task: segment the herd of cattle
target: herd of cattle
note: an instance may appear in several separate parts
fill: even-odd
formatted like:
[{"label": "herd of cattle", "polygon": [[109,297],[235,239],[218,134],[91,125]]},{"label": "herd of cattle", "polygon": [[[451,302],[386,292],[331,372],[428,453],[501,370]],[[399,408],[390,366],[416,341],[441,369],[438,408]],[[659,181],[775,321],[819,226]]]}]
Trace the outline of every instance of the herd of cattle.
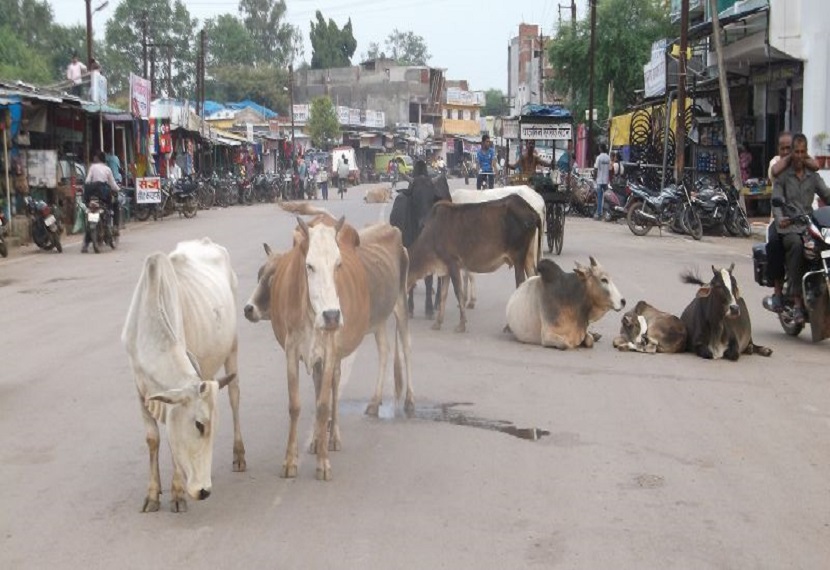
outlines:
[{"label": "herd of cattle", "polygon": [[[504,196],[482,202],[480,193],[464,203],[449,202],[446,181],[415,178],[392,210],[391,224],[381,223],[358,229],[322,210],[304,204],[284,206],[298,216],[291,249],[278,253],[265,244],[266,259],[259,271],[257,284],[243,310],[249,322],[270,321],[273,333],[286,355],[290,424],[282,477],[296,477],[298,467],[299,369],[301,361],[315,382],[316,416],[311,452],[316,453],[316,478],[327,481],[333,476],[328,454],[341,448],[338,401],[342,360],[356,350],[368,333],[375,336],[379,359],[376,388],[365,413],[378,415],[388,355],[387,321],[395,316],[394,361],[395,398],[409,414],[414,410],[410,347],[411,290],[416,281],[431,274],[443,277],[436,329],[443,321],[449,282],[453,284],[461,316],[457,331],[465,331],[469,290],[462,286],[462,272],[489,273],[506,263],[514,267],[517,287],[506,304],[507,327],[518,341],[563,349],[592,346],[598,336],[588,328],[610,310],[621,311],[626,303],[610,276],[594,258],[569,273],[549,259],[539,259],[542,226],[537,196],[529,187],[499,189]],[[122,335],[136,382],[150,456],[149,486],[142,511],[159,510],[159,423],[165,423],[174,463],[171,506],[177,513],[186,510],[186,497],[199,500],[210,496],[214,425],[218,392],[227,385],[234,424],[233,470],[245,471],[246,461],[239,420],[239,380],[237,376],[237,280],[226,248],[205,239],[180,243],[171,254],[156,253],[147,258],[133,296]],[[689,273],[681,278],[700,287],[679,319],[642,302],[623,316],[620,336],[613,343],[617,349],[652,353],[693,351],[701,357],[738,359],[740,353],[772,354],[769,349],[752,344],[749,316],[731,269],[714,269],[709,283]],[[214,380],[223,366],[225,377]]]}]

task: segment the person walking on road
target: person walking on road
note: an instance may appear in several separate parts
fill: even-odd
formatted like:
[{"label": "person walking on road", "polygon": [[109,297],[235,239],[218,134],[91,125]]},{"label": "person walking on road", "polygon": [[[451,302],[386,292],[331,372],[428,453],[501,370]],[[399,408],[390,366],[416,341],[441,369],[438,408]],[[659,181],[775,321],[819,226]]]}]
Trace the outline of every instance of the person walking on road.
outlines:
[{"label": "person walking on road", "polygon": [[338,182],[338,192],[342,199],[348,188],[346,188],[350,169],[348,160],[344,154],[342,154],[337,168]]},{"label": "person walking on road", "polygon": [[609,184],[611,163],[611,159],[609,155],[607,146],[604,143],[599,145],[600,153],[596,158],[594,167],[596,171],[596,181],[597,209],[593,220],[601,220],[603,213],[603,199],[604,193],[607,189]]}]

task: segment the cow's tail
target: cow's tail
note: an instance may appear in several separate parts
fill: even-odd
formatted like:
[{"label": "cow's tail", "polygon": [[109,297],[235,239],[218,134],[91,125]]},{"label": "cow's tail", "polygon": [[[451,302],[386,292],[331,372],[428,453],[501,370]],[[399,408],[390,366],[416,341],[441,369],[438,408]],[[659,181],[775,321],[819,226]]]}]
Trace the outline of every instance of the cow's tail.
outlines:
[{"label": "cow's tail", "polygon": [[335,216],[325,209],[313,206],[307,202],[281,202],[280,207],[282,210],[296,215],[324,215],[336,220]]},{"label": "cow's tail", "polygon": [[707,284],[697,275],[697,273],[691,270],[687,270],[680,274],[681,282],[688,284],[693,284],[702,286]]},{"label": "cow's tail", "polygon": [[542,218],[539,218],[537,222],[536,259],[535,258],[534,268],[541,261],[542,255],[542,243],[543,227],[543,223]]}]

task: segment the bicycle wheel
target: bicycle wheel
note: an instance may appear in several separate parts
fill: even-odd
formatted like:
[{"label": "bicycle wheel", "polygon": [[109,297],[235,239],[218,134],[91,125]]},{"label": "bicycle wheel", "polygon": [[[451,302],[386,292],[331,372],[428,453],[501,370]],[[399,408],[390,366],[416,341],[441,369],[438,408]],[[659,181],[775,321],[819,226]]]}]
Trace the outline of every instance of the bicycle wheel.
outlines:
[{"label": "bicycle wheel", "polygon": [[555,204],[554,209],[555,232],[553,240],[554,244],[555,254],[560,255],[563,247],[564,237],[565,215],[563,204]]},{"label": "bicycle wheel", "polygon": [[554,237],[556,233],[554,206],[548,202],[545,207],[546,219],[546,235],[548,250],[549,254],[554,250]]}]

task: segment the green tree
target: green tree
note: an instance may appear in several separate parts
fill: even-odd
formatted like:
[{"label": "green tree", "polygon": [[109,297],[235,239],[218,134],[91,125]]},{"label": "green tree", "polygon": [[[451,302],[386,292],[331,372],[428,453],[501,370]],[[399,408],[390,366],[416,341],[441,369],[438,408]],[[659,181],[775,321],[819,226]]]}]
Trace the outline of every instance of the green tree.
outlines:
[{"label": "green tree", "polygon": [[386,56],[402,65],[426,65],[431,57],[427,47],[426,42],[422,36],[418,35],[411,31],[404,32],[394,29],[385,40]]},{"label": "green tree", "polygon": [[327,23],[319,9],[316,13],[316,22],[310,22],[310,39],[312,47],[311,69],[323,69],[349,66],[357,45],[353,32],[350,18],[341,30],[331,18]]},{"label": "green tree", "polygon": [[509,114],[509,106],[508,106],[505,94],[499,89],[490,89],[485,92],[485,105],[482,109],[481,114],[483,116],[503,116]]},{"label": "green tree", "polygon": [[[614,113],[620,112],[635,101],[635,91],[643,89],[642,67],[650,58],[652,42],[660,38],[677,36],[678,31],[671,23],[668,5],[660,0],[606,0],[597,4],[597,19],[594,98],[599,117],[608,116],[607,95],[609,81],[613,81],[615,90]],[[562,26],[548,46],[548,57],[557,74],[546,87],[560,93],[573,93],[572,110],[576,117],[583,117],[588,105],[589,81],[588,75],[589,63],[590,28],[587,17],[575,26]]]},{"label": "green tree", "polygon": [[172,96],[191,97],[195,81],[195,44],[199,35],[194,33],[199,21],[193,18],[181,0],[122,0],[111,19],[106,23],[106,51],[105,58],[110,86],[113,91],[125,90],[130,72],[143,74],[142,49],[142,27],[146,17],[148,36],[148,42],[155,45],[156,77],[157,88],[167,82],[167,55],[169,50],[172,61]]},{"label": "green tree", "polygon": [[18,80],[40,84],[51,82],[54,78],[48,65],[48,61],[16,35],[14,30],[5,25],[0,27],[0,35],[3,39],[0,43],[0,78],[7,80]]},{"label": "green tree", "polygon": [[244,25],[257,48],[253,51],[257,62],[271,65],[284,66],[293,61],[298,46],[295,45],[297,38],[301,38],[299,29],[285,21],[286,9],[286,4],[284,0],[239,0],[239,9]]},{"label": "green tree", "polygon": [[206,81],[205,89],[207,98],[219,101],[237,101],[248,99],[281,113],[285,113],[288,108],[288,95],[286,87],[288,83],[288,75],[285,69],[272,66],[227,66],[213,69]]},{"label": "green tree", "polygon": [[330,98],[326,96],[323,96],[313,99],[310,106],[309,115],[307,126],[313,145],[317,148],[325,148],[330,140],[339,138],[341,131],[337,115],[336,110]]},{"label": "green tree", "polygon": [[253,66],[255,59],[255,43],[249,32],[238,18],[230,14],[223,14],[205,22],[206,39],[207,43],[206,50],[206,68],[210,68],[236,65],[247,66]]}]

